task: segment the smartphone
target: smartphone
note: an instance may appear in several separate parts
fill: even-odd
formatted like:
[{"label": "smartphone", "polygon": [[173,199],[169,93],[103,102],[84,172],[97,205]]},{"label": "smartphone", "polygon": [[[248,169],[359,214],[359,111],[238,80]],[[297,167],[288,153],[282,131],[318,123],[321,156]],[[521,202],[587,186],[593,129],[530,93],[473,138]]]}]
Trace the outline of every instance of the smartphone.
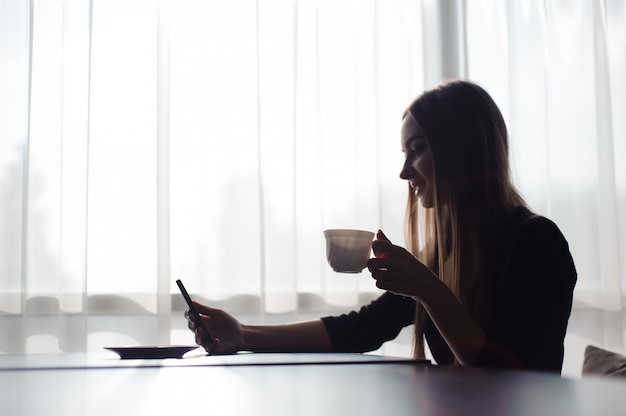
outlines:
[{"label": "smartphone", "polygon": [[201,318],[199,313],[196,307],[192,301],[190,297],[181,280],[176,280],[176,284],[177,284],[188,306],[191,314],[194,316],[196,325],[200,325],[204,332],[209,338],[209,345],[211,345],[215,342],[213,337]]}]

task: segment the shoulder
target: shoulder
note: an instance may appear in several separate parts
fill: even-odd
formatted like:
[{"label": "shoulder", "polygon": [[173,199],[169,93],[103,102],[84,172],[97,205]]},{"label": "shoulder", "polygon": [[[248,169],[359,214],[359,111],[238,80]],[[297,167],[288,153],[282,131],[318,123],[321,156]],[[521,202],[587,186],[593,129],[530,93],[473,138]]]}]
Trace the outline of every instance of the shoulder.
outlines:
[{"label": "shoulder", "polygon": [[568,241],[556,223],[547,217],[537,214],[525,208],[518,208],[508,223],[505,233],[509,241],[510,259],[513,264],[517,264],[517,268],[523,266],[519,263],[524,263],[526,267],[531,267],[548,271],[560,270],[562,272],[568,270],[575,275],[575,266],[569,248]]},{"label": "shoulder", "polygon": [[544,216],[535,213],[526,208],[518,207],[512,215],[511,221],[508,222],[508,230],[506,230],[510,237],[517,241],[519,246],[531,245],[537,248],[555,245],[568,247],[568,243],[565,237],[555,222]]}]

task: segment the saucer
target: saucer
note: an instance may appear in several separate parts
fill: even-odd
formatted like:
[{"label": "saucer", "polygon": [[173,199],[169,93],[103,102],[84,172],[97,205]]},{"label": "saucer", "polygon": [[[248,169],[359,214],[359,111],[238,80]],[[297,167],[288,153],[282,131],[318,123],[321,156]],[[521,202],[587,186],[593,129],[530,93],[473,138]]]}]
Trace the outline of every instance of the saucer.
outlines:
[{"label": "saucer", "polygon": [[113,346],[103,347],[103,348],[117,353],[121,359],[149,359],[182,358],[184,354],[199,347],[198,345],[156,345],[154,346]]}]

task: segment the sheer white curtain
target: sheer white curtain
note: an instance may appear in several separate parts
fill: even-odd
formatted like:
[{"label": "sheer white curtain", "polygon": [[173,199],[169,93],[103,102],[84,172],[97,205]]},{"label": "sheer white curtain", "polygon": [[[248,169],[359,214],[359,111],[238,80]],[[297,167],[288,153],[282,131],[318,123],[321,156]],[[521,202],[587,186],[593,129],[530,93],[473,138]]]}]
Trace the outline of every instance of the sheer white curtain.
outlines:
[{"label": "sheer white curtain", "polygon": [[[623,308],[626,224],[625,212],[626,104],[626,13],[623,0],[448,1],[276,0],[205,1],[201,0],[6,0],[0,2],[0,313],[0,352],[94,351],[108,344],[191,342],[180,315],[183,306],[172,281],[182,278],[194,296],[253,321],[279,321],[349,310],[378,294],[367,275],[346,276],[333,273],[325,263],[322,229],[336,227],[381,228],[401,244],[405,186],[397,177],[402,159],[398,135],[402,110],[421,90],[449,77],[467,77],[490,91],[505,114],[510,130],[516,182],[534,209],[556,221],[569,239],[580,274],[567,346],[566,374],[580,367],[582,347],[587,341],[623,351]],[[386,352],[408,354],[410,337]]]},{"label": "sheer white curtain", "polygon": [[93,351],[110,344],[193,342],[182,318],[183,305],[173,282],[180,277],[196,297],[251,319],[276,320],[347,310],[377,295],[377,290],[365,274],[350,276],[333,273],[326,264],[322,229],[336,227],[386,229],[395,240],[401,242],[405,186],[397,177],[402,159],[398,137],[400,117],[409,100],[422,89],[420,7],[412,2],[253,0],[224,1],[88,0],[45,0],[0,2],[2,71],[0,176],[2,180],[0,274],[0,352]]},{"label": "sheer white curtain", "polygon": [[568,239],[579,273],[574,308],[566,342],[565,373],[579,373],[585,346],[590,343],[624,354],[624,297],[626,286],[626,116],[626,9],[624,0],[548,0],[542,1],[468,1],[465,15],[468,76],[482,84],[491,92],[505,114],[511,135],[515,180],[527,200],[535,210],[555,220]]}]

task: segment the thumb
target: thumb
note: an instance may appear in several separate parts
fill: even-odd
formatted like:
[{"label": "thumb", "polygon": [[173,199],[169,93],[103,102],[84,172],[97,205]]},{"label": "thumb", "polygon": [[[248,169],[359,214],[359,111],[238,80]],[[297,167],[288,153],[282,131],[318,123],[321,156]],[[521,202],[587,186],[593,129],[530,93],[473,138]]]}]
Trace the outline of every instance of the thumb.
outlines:
[{"label": "thumb", "polygon": [[378,240],[382,240],[391,243],[391,242],[383,232],[382,230],[378,230],[377,234],[376,235],[376,239]]},{"label": "thumb", "polygon": [[214,313],[215,309],[199,303],[195,301],[193,301],[194,304],[199,313],[205,315],[210,315],[213,311]]},{"label": "thumb", "polygon": [[383,230],[378,230],[376,236],[376,240],[372,244],[372,249],[375,257],[385,258],[389,256],[389,249],[393,246],[391,242],[382,231]]}]

